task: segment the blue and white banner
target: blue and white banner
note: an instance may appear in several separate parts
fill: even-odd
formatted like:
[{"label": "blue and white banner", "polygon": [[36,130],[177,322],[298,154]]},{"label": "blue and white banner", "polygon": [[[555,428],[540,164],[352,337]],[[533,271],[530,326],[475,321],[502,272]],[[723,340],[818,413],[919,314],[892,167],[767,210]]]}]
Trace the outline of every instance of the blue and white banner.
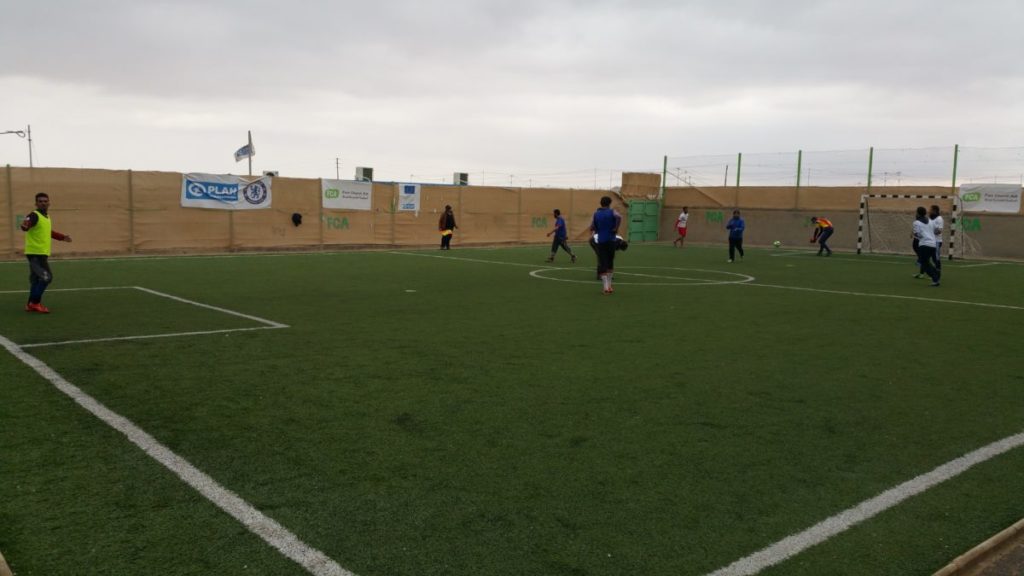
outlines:
[{"label": "blue and white banner", "polygon": [[321,179],[321,183],[323,208],[330,209],[361,210],[368,211],[372,209],[372,182]]},{"label": "blue and white banner", "polygon": [[398,211],[410,211],[418,213],[420,209],[420,184],[412,184],[400,183],[398,186]]},{"label": "blue and white banner", "polygon": [[233,210],[265,209],[271,207],[271,188],[272,178],[267,176],[255,179],[247,179],[239,176],[229,175],[195,174],[183,174],[181,205],[187,208],[199,208]]},{"label": "blue and white banner", "polygon": [[243,159],[254,157],[255,153],[255,149],[253,144],[249,143],[237,150],[234,154],[236,162],[240,161]]},{"label": "blue and white banner", "polygon": [[961,184],[959,192],[961,205],[964,212],[991,212],[1020,213],[1022,187],[1018,184]]}]

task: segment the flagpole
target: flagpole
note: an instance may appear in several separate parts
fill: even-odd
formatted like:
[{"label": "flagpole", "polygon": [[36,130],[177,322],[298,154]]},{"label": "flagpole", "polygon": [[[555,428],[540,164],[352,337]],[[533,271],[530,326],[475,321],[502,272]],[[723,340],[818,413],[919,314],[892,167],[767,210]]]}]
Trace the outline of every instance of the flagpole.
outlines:
[{"label": "flagpole", "polygon": [[252,175],[252,142],[251,129],[248,133],[248,140],[249,154],[248,158],[249,174],[250,178]]}]

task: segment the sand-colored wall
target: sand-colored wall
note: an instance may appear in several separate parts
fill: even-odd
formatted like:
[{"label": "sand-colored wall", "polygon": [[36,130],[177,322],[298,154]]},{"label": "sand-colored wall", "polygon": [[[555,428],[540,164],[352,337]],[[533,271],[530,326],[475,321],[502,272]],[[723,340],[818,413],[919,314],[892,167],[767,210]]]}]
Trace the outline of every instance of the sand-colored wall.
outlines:
[{"label": "sand-colored wall", "polygon": [[[628,237],[627,198],[600,190],[536,189],[472,186],[422,185],[420,212],[396,212],[398,185],[391,183],[373,183],[372,211],[322,209],[319,179],[274,178],[272,208],[266,210],[232,211],[185,208],[180,206],[181,173],[8,167],[0,171],[0,212],[9,224],[0,235],[0,258],[20,258],[24,240],[17,226],[23,216],[32,210],[36,192],[50,193],[55,230],[73,235],[74,243],[55,245],[55,255],[140,254],[336,248],[363,246],[430,246],[439,242],[437,223],[445,205],[453,205],[458,225],[453,245],[470,245],[549,242],[546,234],[554,227],[553,209],[559,208],[568,225],[572,243],[586,240],[591,218],[602,196],[611,195],[614,207],[623,215],[622,236]],[[811,233],[809,219],[813,215],[826,216],[837,225],[832,244],[841,249],[855,249],[861,187],[676,187],[666,188],[661,219],[661,239],[673,238],[675,217],[683,205],[691,208],[689,239],[695,242],[722,242],[725,237],[724,225],[734,207],[741,209],[748,224],[746,242],[752,245],[766,245],[778,239],[787,245],[805,245]],[[1019,215],[974,214],[966,234],[974,243],[974,255],[1024,259],[1024,219]],[[644,197],[659,184],[658,175],[626,173],[623,184],[635,187],[636,197]],[[949,194],[944,187],[875,188],[876,193],[938,195]],[[878,209],[908,211],[929,200],[888,201]],[[303,215],[303,225],[296,227],[290,222],[293,212]],[[948,212],[949,202],[939,202]]]},{"label": "sand-colored wall", "polygon": [[[265,210],[229,211],[180,207],[181,173],[8,167],[0,170],[0,212],[9,224],[0,236],[0,258],[20,258],[23,248],[23,234],[17,229],[22,217],[33,209],[36,192],[47,192],[51,197],[54,229],[73,235],[74,243],[55,245],[54,255],[139,254],[338,248],[360,246],[421,246],[439,243],[438,220],[446,205],[453,205],[458,225],[454,245],[471,245],[545,242],[554,222],[552,211],[560,208],[574,239],[585,239],[593,212],[606,191],[422,185],[420,212],[396,212],[398,186],[393,183],[373,183],[372,211],[322,209],[320,183],[318,179],[274,178],[272,207]],[[627,208],[621,199],[614,197],[613,206],[625,216]],[[292,213],[302,214],[302,225],[293,226]],[[622,234],[628,233],[625,217]]]}]

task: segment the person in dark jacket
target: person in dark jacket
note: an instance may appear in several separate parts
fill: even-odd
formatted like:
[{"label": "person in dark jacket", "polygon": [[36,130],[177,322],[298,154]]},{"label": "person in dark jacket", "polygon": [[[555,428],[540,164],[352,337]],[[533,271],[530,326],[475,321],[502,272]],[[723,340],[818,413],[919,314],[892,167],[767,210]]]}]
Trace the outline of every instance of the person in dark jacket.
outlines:
[{"label": "person in dark jacket", "polygon": [[441,234],[441,245],[440,249],[445,250],[450,250],[450,246],[454,230],[458,228],[451,205],[446,205],[445,210],[440,217],[438,226]]}]

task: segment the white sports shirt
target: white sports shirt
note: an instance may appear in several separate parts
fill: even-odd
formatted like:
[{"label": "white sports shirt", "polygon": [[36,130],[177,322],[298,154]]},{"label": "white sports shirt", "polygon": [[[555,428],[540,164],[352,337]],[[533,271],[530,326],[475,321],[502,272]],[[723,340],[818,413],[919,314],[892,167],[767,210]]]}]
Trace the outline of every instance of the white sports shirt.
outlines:
[{"label": "white sports shirt", "polygon": [[913,232],[914,238],[918,239],[920,246],[936,247],[936,240],[931,223],[925,224],[920,221],[915,219],[913,223]]},{"label": "white sports shirt", "polygon": [[687,223],[689,216],[687,213],[680,213],[680,214],[677,220],[677,227],[685,228],[687,227]]},{"label": "white sports shirt", "polygon": [[942,243],[942,235],[944,227],[944,220],[940,215],[930,221],[934,236],[937,243]]}]

